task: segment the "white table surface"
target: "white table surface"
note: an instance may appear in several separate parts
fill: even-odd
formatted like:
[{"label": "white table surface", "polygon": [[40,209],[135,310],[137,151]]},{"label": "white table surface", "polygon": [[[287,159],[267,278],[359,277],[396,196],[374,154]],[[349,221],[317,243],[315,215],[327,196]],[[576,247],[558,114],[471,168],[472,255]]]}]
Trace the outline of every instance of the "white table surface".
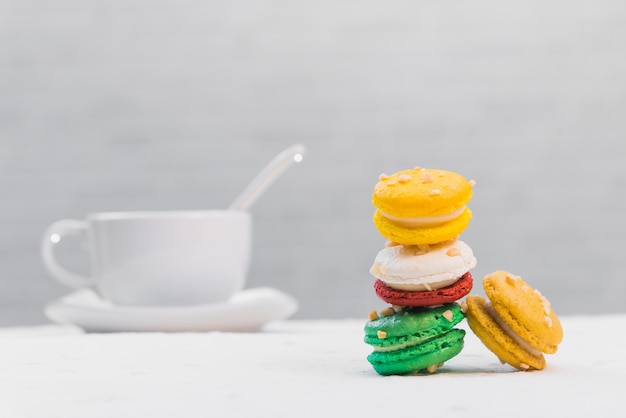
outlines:
[{"label": "white table surface", "polygon": [[623,402],[626,385],[626,315],[561,317],[566,336],[557,354],[547,356],[547,370],[521,373],[501,363],[469,332],[464,350],[433,375],[383,377],[376,374],[365,359],[371,349],[362,342],[364,319],[329,321],[284,321],[271,323],[258,333],[133,333],[85,334],[73,327],[49,326],[0,330],[0,417],[82,417],[191,417],[244,416],[337,417],[344,413],[354,417],[437,416],[455,417],[576,416],[626,416]]}]

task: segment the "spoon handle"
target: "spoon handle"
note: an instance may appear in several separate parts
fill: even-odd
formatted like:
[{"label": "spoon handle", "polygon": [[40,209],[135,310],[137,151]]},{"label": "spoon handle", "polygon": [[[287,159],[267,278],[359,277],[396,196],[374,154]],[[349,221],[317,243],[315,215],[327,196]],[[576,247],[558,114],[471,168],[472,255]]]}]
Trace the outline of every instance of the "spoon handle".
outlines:
[{"label": "spoon handle", "polygon": [[230,210],[247,210],[268,187],[292,164],[301,161],[306,149],[303,144],[297,144],[287,148],[271,160],[267,165],[231,204],[229,207]]}]

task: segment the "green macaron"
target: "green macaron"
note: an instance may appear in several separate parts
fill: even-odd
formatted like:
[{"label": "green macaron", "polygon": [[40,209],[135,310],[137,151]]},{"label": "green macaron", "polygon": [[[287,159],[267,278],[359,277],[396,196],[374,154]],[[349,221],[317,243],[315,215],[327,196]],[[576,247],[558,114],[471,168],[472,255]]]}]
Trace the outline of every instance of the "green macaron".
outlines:
[{"label": "green macaron", "polygon": [[403,374],[426,369],[433,372],[437,366],[455,356],[462,350],[465,331],[453,328],[465,318],[460,306],[456,303],[450,303],[433,308],[410,308],[366,322],[364,342],[374,347],[374,352],[369,355],[367,359],[378,373],[384,375]]}]

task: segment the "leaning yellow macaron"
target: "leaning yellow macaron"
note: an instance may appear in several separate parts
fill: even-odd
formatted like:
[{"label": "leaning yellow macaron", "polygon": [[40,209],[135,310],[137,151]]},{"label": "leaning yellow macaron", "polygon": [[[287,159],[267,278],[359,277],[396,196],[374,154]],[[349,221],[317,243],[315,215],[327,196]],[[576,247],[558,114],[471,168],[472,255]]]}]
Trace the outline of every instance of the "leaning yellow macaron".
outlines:
[{"label": "leaning yellow macaron", "polygon": [[372,203],[377,208],[373,220],[378,231],[386,238],[394,242],[405,245],[419,245],[434,244],[456,238],[468,227],[473,213],[466,206],[471,199],[474,182],[466,180],[462,175],[449,171],[416,167],[410,170],[404,170],[391,175],[381,174],[372,194]]},{"label": "leaning yellow macaron", "polygon": [[563,338],[563,330],[560,322],[547,299],[537,290],[532,288],[518,276],[501,270],[486,276],[483,280],[483,285],[488,301],[479,296],[471,295],[466,298],[466,318],[471,329],[487,348],[493,352],[500,360],[522,370],[545,369],[546,362],[543,354],[554,354]]}]

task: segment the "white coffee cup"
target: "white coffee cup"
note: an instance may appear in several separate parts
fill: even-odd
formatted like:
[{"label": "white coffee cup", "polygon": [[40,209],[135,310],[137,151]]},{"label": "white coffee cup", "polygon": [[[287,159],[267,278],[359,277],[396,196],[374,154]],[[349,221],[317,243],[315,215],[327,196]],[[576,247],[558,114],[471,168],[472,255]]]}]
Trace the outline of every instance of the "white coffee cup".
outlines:
[{"label": "white coffee cup", "polygon": [[[45,267],[52,277],[62,283],[73,288],[92,287],[105,299],[119,305],[164,306],[175,306],[214,303],[226,300],[244,287],[249,267],[251,248],[251,217],[249,212],[232,210],[211,210],[207,211],[119,212],[92,213],[84,220],[60,220],[49,226],[45,232],[42,242],[42,256]],[[87,277],[71,272],[60,265],[54,254],[54,247],[64,236],[80,234],[86,240],[91,266],[91,275]]]}]

